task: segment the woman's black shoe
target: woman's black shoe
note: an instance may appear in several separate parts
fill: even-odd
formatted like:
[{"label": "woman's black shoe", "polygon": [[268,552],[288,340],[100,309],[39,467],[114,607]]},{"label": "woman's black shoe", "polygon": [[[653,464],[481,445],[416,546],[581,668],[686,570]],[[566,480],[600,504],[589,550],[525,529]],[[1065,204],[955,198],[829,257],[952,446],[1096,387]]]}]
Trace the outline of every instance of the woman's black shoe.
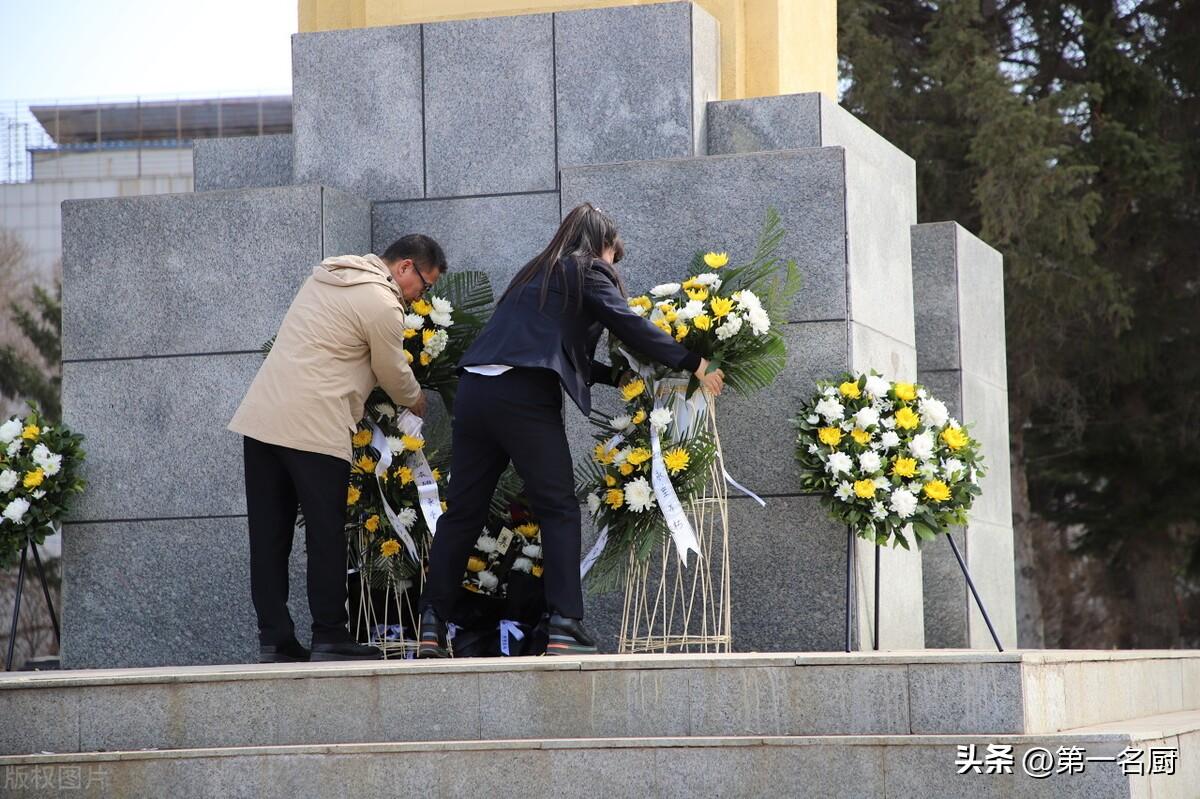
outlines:
[{"label": "woman's black shoe", "polygon": [[350,641],[335,643],[313,643],[311,661],[344,661],[367,660],[378,660],[382,658],[383,652],[377,647]]},{"label": "woman's black shoe", "polygon": [[289,641],[276,645],[264,644],[260,645],[259,663],[265,663],[306,662],[310,660],[310,652],[300,644],[294,637]]},{"label": "woman's black shoe", "polygon": [[546,655],[563,655],[596,654],[598,650],[594,639],[586,630],[580,620],[565,618],[556,613],[549,618],[549,633],[546,648]]},{"label": "woman's black shoe", "polygon": [[449,658],[449,652],[447,642],[447,630],[446,625],[431,605],[422,612],[419,630],[418,658]]}]

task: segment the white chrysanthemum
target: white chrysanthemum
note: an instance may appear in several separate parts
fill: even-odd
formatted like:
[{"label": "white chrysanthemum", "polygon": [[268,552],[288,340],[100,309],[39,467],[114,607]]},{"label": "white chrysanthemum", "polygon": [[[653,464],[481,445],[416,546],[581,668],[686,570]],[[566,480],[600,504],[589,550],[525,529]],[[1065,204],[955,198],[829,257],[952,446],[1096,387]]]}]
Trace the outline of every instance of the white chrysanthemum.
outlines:
[{"label": "white chrysanthemum", "polygon": [[896,425],[896,421],[894,416],[887,416],[882,419],[880,423],[883,427],[889,430],[894,429]]},{"label": "white chrysanthemum", "polygon": [[932,455],[934,448],[934,442],[931,434],[928,431],[917,435],[912,438],[909,443],[909,448],[913,456],[923,461],[929,459]]},{"label": "white chrysanthemum", "polygon": [[713,291],[718,289],[722,282],[718,274],[713,272],[708,272],[697,275],[693,278],[696,282],[708,287]]},{"label": "white chrysanthemum", "polygon": [[424,348],[434,359],[444,351],[448,343],[448,333],[444,330],[438,330],[425,344]]},{"label": "white chrysanthemum", "polygon": [[681,287],[681,283],[665,283],[656,286],[649,290],[654,297],[665,297],[673,295],[679,292]]},{"label": "white chrysanthemum", "polygon": [[424,327],[425,321],[425,317],[419,314],[412,313],[404,316],[403,323],[405,328],[410,329],[418,330]]},{"label": "white chrysanthemum", "polygon": [[853,488],[850,482],[846,481],[842,481],[835,491],[835,497],[840,500],[849,501],[854,495]]},{"label": "white chrysanthemum", "polygon": [[918,408],[922,420],[928,427],[939,428],[948,421],[949,416],[948,411],[944,403],[931,397],[923,400],[919,403]]},{"label": "white chrysanthemum", "polygon": [[962,461],[956,458],[950,458],[943,462],[943,469],[947,477],[953,480],[961,478],[964,470],[964,465]]},{"label": "white chrysanthemum", "polygon": [[590,514],[594,516],[599,511],[601,504],[600,498],[595,494],[589,494],[587,497],[587,503]]},{"label": "white chrysanthemum", "polygon": [[846,453],[840,452],[831,453],[827,462],[826,467],[832,474],[849,473],[853,466],[852,459]]},{"label": "white chrysanthemum", "polygon": [[10,502],[4,509],[0,516],[13,522],[19,525],[30,507],[29,501],[23,498],[18,497]]},{"label": "white chrysanthemum", "polygon": [[613,463],[618,466],[624,464],[627,460],[631,452],[631,448],[625,447],[616,452],[613,457],[614,458]]},{"label": "white chrysanthemum", "polygon": [[741,307],[748,311],[755,309],[762,310],[761,300],[752,291],[744,289],[734,292],[731,296]]},{"label": "white chrysanthemum", "polygon": [[531,573],[534,564],[532,560],[526,557],[518,557],[513,563],[512,570],[525,573]]},{"label": "white chrysanthemum", "polygon": [[864,430],[879,423],[879,413],[874,409],[870,407],[863,407],[854,414],[854,418],[860,428]]},{"label": "white chrysanthemum", "polygon": [[880,442],[885,449],[893,449],[899,446],[900,442],[900,436],[893,430],[886,430],[880,437]]},{"label": "white chrysanthemum", "polygon": [[887,509],[883,502],[877,501],[872,504],[871,513],[872,517],[876,519],[884,519],[887,515]]},{"label": "white chrysanthemum", "polygon": [[433,296],[430,301],[435,312],[443,314],[451,314],[453,311],[453,306],[449,301],[441,297]]},{"label": "white chrysanthemum", "polygon": [[880,456],[876,452],[869,451],[861,453],[858,457],[860,467],[864,474],[870,474],[880,470],[882,463]]},{"label": "white chrysanthemum", "polygon": [[909,490],[902,488],[898,488],[893,492],[889,508],[902,518],[907,518],[911,516],[915,510],[917,505],[917,500],[915,495]]},{"label": "white chrysanthemum", "polygon": [[766,334],[770,329],[770,320],[765,310],[761,308],[753,308],[748,311],[747,316],[747,320],[753,333],[760,336]]},{"label": "white chrysanthemum", "polygon": [[656,502],[650,485],[644,477],[640,477],[625,484],[624,493],[626,503],[634,512],[643,512],[655,506]]},{"label": "white chrysanthemum", "polygon": [[715,329],[718,340],[726,340],[737,334],[741,330],[742,324],[742,317],[736,314],[729,314],[726,318],[725,322]]},{"label": "white chrysanthemum", "polygon": [[874,398],[882,398],[886,396],[890,388],[890,383],[883,378],[877,375],[870,375],[866,377],[865,386],[865,390],[868,395]]},{"label": "white chrysanthemum", "polygon": [[21,434],[23,426],[20,420],[13,418],[0,425],[0,443],[8,444]]},{"label": "white chrysanthemum", "polygon": [[46,477],[53,477],[60,471],[62,462],[62,455],[58,454],[51,454],[44,463],[40,464]]},{"label": "white chrysanthemum", "polygon": [[19,478],[18,473],[12,470],[5,470],[0,473],[0,493],[4,493],[12,490],[17,485]]},{"label": "white chrysanthemum", "polygon": [[488,570],[485,570],[478,573],[477,577],[481,588],[485,590],[493,590],[498,586],[499,581],[495,574]]},{"label": "white chrysanthemum", "polygon": [[839,426],[842,430],[848,432],[852,430],[856,427],[854,420],[844,420]]},{"label": "white chrysanthemum", "polygon": [[704,302],[697,300],[691,300],[677,311],[677,320],[686,321],[690,320],[704,312]]},{"label": "white chrysanthemum", "polygon": [[815,408],[816,413],[823,417],[828,422],[838,421],[844,418],[844,406],[837,399],[830,397],[826,397],[819,401]]},{"label": "white chrysanthemum", "polygon": [[826,386],[822,391],[822,395],[825,397],[833,397],[837,395],[837,390],[831,386]]},{"label": "white chrysanthemum", "polygon": [[10,441],[5,452],[9,458],[14,458],[22,449],[24,441],[22,438],[17,438]]},{"label": "white chrysanthemum", "polygon": [[643,306],[639,305],[635,306],[631,305],[630,310],[639,316],[645,317],[649,310]]},{"label": "white chrysanthemum", "polygon": [[816,413],[810,414],[806,417],[806,422],[811,425],[815,425],[820,421],[820,417]]},{"label": "white chrysanthemum", "polygon": [[936,478],[938,475],[938,467],[936,463],[931,460],[922,463],[918,470],[922,477],[928,480]]},{"label": "white chrysanthemum", "polygon": [[821,450],[817,444],[808,444],[808,452],[811,454],[818,454]]},{"label": "white chrysanthemum", "polygon": [[522,553],[525,557],[536,559],[542,557],[542,546],[535,544],[526,544],[522,549]]},{"label": "white chrysanthemum", "polygon": [[632,425],[632,419],[628,413],[613,417],[610,421],[610,425],[613,430],[618,431],[623,431]]},{"label": "white chrysanthemum", "polygon": [[485,554],[491,554],[497,552],[498,548],[498,544],[497,540],[488,536],[483,536],[478,539],[476,546],[477,549]]},{"label": "white chrysanthemum", "polygon": [[448,328],[453,326],[453,320],[450,314],[441,313],[435,310],[430,313],[429,318],[434,324],[442,328]]},{"label": "white chrysanthemum", "polygon": [[403,442],[401,438],[393,436],[388,436],[386,439],[389,449],[393,454],[398,455],[402,454],[405,450]]},{"label": "white chrysanthemum", "polygon": [[403,529],[408,530],[414,525],[417,519],[417,512],[411,508],[404,508],[396,513],[396,519]]},{"label": "white chrysanthemum", "polygon": [[877,490],[888,488],[890,484],[887,478],[882,476],[874,478],[873,482]]},{"label": "white chrysanthemum", "polygon": [[666,318],[666,314],[659,308],[655,307],[650,313],[649,317],[650,321],[655,322]]},{"label": "white chrysanthemum", "polygon": [[917,395],[918,399],[924,399],[928,396],[927,391],[923,388],[919,388],[917,391]]},{"label": "white chrysanthemum", "polygon": [[374,406],[374,410],[377,415],[387,418],[392,418],[396,415],[396,410],[394,406],[388,403],[379,403]]},{"label": "white chrysanthemum", "polygon": [[41,489],[31,492],[31,497],[35,500],[40,500],[46,496],[46,492]]},{"label": "white chrysanthemum", "polygon": [[668,408],[656,408],[650,414],[650,420],[652,425],[662,428],[670,424],[673,419],[673,414]]}]

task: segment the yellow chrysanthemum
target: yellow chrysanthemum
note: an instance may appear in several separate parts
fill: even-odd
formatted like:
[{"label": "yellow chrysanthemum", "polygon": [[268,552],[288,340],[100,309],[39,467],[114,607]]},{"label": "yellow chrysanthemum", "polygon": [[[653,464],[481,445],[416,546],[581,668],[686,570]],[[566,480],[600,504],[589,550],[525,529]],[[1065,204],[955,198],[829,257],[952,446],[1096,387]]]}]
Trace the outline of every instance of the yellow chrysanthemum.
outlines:
[{"label": "yellow chrysanthemum", "polygon": [[448,506],[447,502],[443,500],[440,504],[440,508],[442,512],[446,512],[448,507]]},{"label": "yellow chrysanthemum", "polygon": [[690,277],[681,284],[684,290],[705,287],[705,284],[701,282],[695,277]]},{"label": "yellow chrysanthemum", "polygon": [[709,252],[704,255],[704,261],[707,266],[713,269],[719,269],[725,266],[728,262],[728,255],[724,252]]},{"label": "yellow chrysanthemum", "polygon": [[352,438],[352,444],[356,447],[363,447],[372,442],[372,433],[370,429],[357,431]]},{"label": "yellow chrysanthemum", "polygon": [[433,308],[431,303],[424,299],[418,299],[411,304],[411,310],[416,313],[422,316],[427,316],[432,312]]},{"label": "yellow chrysanthemum", "polygon": [[362,492],[356,487],[352,485],[348,487],[347,501],[347,505],[355,505],[359,500]]},{"label": "yellow chrysanthemum", "polygon": [[422,331],[422,342],[427,345],[434,337],[437,333],[437,331],[431,328],[427,328]]},{"label": "yellow chrysanthemum", "polygon": [[915,385],[911,383],[897,382],[894,387],[895,394],[898,399],[905,401],[911,401],[917,398],[917,394]]},{"label": "yellow chrysanthemum", "polygon": [[624,503],[624,494],[622,490],[617,488],[613,488],[606,491],[604,502],[614,509],[620,508]]},{"label": "yellow chrysanthemum", "polygon": [[421,437],[413,436],[404,433],[401,438],[402,445],[406,451],[414,452],[423,448],[425,444],[425,440]]},{"label": "yellow chrysanthemum", "polygon": [[731,299],[714,296],[710,303],[713,317],[720,318],[729,314],[732,310],[734,302]]},{"label": "yellow chrysanthemum", "polygon": [[819,428],[818,437],[821,443],[835,448],[840,442],[842,437],[842,432],[840,428],[836,427]]},{"label": "yellow chrysanthemum", "polygon": [[692,320],[693,326],[697,329],[704,331],[710,330],[711,324],[711,318],[707,315],[701,314],[696,316]]},{"label": "yellow chrysanthemum", "polygon": [[441,482],[442,476],[440,470],[436,468],[433,468],[431,473],[433,478],[435,482]]},{"label": "yellow chrysanthemum", "polygon": [[934,480],[924,484],[923,491],[926,497],[936,502],[940,502],[948,500],[951,495],[950,490],[946,483],[940,480]]},{"label": "yellow chrysanthemum", "polygon": [[651,451],[645,448],[639,447],[631,450],[628,456],[628,462],[636,467],[647,461],[651,458]]},{"label": "yellow chrysanthemum", "polygon": [[414,360],[413,354],[409,350],[404,350],[404,355],[406,359],[407,363],[412,364]]},{"label": "yellow chrysanthemum", "polygon": [[659,303],[655,306],[662,314],[667,314],[676,310],[674,304],[670,302],[664,301]]},{"label": "yellow chrysanthemum", "polygon": [[539,564],[532,566],[531,573],[534,577],[541,578],[544,572],[544,567]]},{"label": "yellow chrysanthemum", "polygon": [[628,305],[632,308],[639,308],[647,311],[654,305],[648,296],[644,296],[633,297],[628,300]]},{"label": "yellow chrysanthemum", "polygon": [[634,425],[640,425],[645,421],[646,417],[646,413],[644,409],[639,409],[634,415],[631,420]]},{"label": "yellow chrysanthemum", "polygon": [[373,533],[378,530],[380,523],[380,517],[376,514],[366,519],[363,526],[368,532]]},{"label": "yellow chrysanthemum", "polygon": [[381,543],[380,551],[381,555],[386,558],[390,558],[398,554],[401,548],[399,542],[394,539],[388,539]]},{"label": "yellow chrysanthemum", "polygon": [[615,456],[615,450],[611,449],[606,449],[603,443],[596,443],[593,453],[593,458],[599,465],[607,465],[612,463]]},{"label": "yellow chrysanthemum", "polygon": [[849,398],[856,399],[861,396],[861,390],[857,382],[858,381],[847,381],[839,384],[839,392],[844,396]]},{"label": "yellow chrysanthemum", "polygon": [[484,570],[487,564],[484,560],[475,556],[473,556],[468,559],[466,567],[467,571],[474,573],[477,573]]},{"label": "yellow chrysanthemum", "polygon": [[671,324],[665,316],[654,321],[653,324],[665,333],[670,334],[672,333]]},{"label": "yellow chrysanthemum", "polygon": [[852,438],[860,445],[865,446],[870,442],[871,436],[868,432],[859,428],[856,428],[851,431]]},{"label": "yellow chrysanthemum", "polygon": [[405,486],[413,481],[412,469],[406,466],[401,466],[395,470],[396,476],[399,481],[401,486]]},{"label": "yellow chrysanthemum", "polygon": [[897,476],[908,478],[915,475],[917,463],[915,459],[911,458],[900,457],[895,460],[893,464],[892,473]]},{"label": "yellow chrysanthemum", "polygon": [[690,457],[687,451],[681,447],[676,447],[664,454],[664,463],[670,473],[674,475],[684,470],[688,467],[690,461]]},{"label": "yellow chrysanthemum", "polygon": [[376,461],[368,456],[364,455],[353,463],[354,471],[366,474],[373,473],[376,463]]},{"label": "yellow chrysanthemum", "polygon": [[621,387],[621,391],[623,399],[628,402],[641,395],[645,390],[645,383],[640,377],[627,383]]},{"label": "yellow chrysanthemum", "polygon": [[23,428],[21,437],[26,440],[37,440],[40,431],[38,425],[31,424]]},{"label": "yellow chrysanthemum", "polygon": [[941,433],[942,440],[953,450],[957,450],[967,445],[969,439],[965,432],[960,428],[949,427]]},{"label": "yellow chrysanthemum", "polygon": [[919,416],[910,407],[902,407],[895,414],[896,425],[903,429],[913,429],[917,427],[920,421]]},{"label": "yellow chrysanthemum", "polygon": [[605,474],[605,483],[607,487],[612,487],[616,486],[617,482],[616,477],[610,474]]},{"label": "yellow chrysanthemum", "polygon": [[539,525],[533,522],[527,522],[520,525],[516,528],[516,532],[526,538],[534,538],[538,533],[540,529]]},{"label": "yellow chrysanthemum", "polygon": [[419,359],[419,363],[423,366],[428,366],[432,360],[432,356],[427,352],[424,351],[420,353]]},{"label": "yellow chrysanthemum", "polygon": [[23,486],[27,489],[35,489],[43,483],[45,476],[42,468],[37,468],[25,474],[23,481]]},{"label": "yellow chrysanthemum", "polygon": [[687,336],[691,329],[685,324],[681,323],[676,325],[675,332],[675,337],[676,341],[682,342]]},{"label": "yellow chrysanthemum", "polygon": [[697,288],[691,288],[685,289],[687,295],[691,300],[698,301],[703,301],[707,299],[709,295],[708,289],[702,286]]},{"label": "yellow chrysanthemum", "polygon": [[417,330],[409,328],[403,330],[402,335],[404,339],[409,339],[415,337],[417,334]]},{"label": "yellow chrysanthemum", "polygon": [[618,470],[622,476],[628,476],[632,474],[634,470],[634,466],[626,462],[618,466]]},{"label": "yellow chrysanthemum", "polygon": [[875,497],[876,487],[874,481],[870,479],[862,479],[854,482],[853,487],[855,495],[860,498],[869,499]]}]

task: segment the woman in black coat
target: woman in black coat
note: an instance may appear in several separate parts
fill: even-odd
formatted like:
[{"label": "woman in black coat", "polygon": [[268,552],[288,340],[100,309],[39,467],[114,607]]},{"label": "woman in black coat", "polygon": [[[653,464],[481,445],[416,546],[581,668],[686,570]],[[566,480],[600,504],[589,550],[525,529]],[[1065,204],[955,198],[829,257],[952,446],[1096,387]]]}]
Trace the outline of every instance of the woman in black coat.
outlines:
[{"label": "woman in black coat", "polygon": [[549,245],[513,278],[487,325],[459,362],[461,377],[454,404],[452,460],[446,512],[440,517],[430,556],[429,573],[422,600],[419,657],[446,657],[445,622],[458,595],[467,559],[484,524],[498,479],[511,460],[525,485],[525,494],[541,527],[546,605],[550,612],[548,654],[595,653],[595,641],[582,626],[583,604],[579,563],[581,539],[579,507],[574,489],[573,468],[562,416],[563,389],[585,415],[591,411],[590,387],[595,381],[615,385],[610,367],[593,359],[603,328],[641,354],[669,367],[694,373],[708,393],[719,394],[723,386],[723,372],[709,369],[709,363],[629,308],[623,283],[615,266],[624,252],[615,224],[605,213],[585,202],[568,213]]}]

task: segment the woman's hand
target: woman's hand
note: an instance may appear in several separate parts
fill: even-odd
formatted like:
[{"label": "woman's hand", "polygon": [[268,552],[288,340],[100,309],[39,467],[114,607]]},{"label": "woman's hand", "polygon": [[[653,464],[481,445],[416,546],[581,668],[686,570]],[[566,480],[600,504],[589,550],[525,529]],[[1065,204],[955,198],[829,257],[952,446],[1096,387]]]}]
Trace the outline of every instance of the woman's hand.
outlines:
[{"label": "woman's hand", "polygon": [[427,410],[427,403],[424,391],[422,391],[416,402],[415,402],[407,409],[416,416],[419,417],[425,417]]},{"label": "woman's hand", "polygon": [[717,396],[722,392],[724,381],[724,376],[723,371],[719,368],[709,373],[710,362],[706,358],[701,358],[701,362],[694,374],[698,378],[701,388],[707,393],[713,396]]}]

